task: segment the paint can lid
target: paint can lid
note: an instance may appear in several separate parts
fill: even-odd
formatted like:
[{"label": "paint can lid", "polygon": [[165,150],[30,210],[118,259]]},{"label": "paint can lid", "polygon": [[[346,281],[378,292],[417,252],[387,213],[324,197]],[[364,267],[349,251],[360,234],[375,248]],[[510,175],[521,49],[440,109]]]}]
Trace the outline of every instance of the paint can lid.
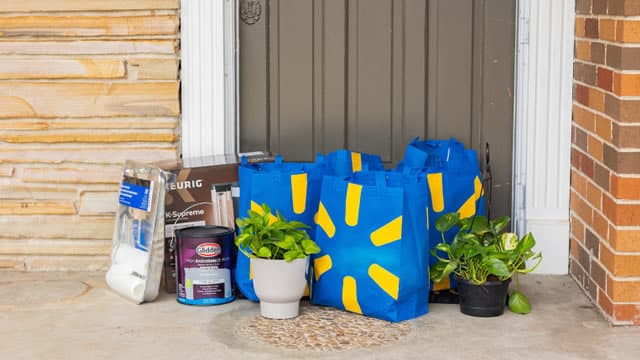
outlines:
[{"label": "paint can lid", "polygon": [[233,234],[234,230],[226,227],[218,226],[195,226],[181,229],[176,231],[176,237],[180,238],[184,237],[187,238],[213,238],[225,236]]}]

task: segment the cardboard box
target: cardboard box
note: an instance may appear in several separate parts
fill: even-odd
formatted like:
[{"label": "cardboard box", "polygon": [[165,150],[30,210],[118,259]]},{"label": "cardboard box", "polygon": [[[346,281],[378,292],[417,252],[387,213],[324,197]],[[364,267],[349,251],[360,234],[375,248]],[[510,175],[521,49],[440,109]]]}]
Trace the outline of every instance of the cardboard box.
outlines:
[{"label": "cardboard box", "polygon": [[[223,155],[203,158],[187,159],[182,161],[158,163],[158,166],[175,174],[176,182],[168,185],[165,201],[165,252],[163,278],[164,287],[168,293],[176,293],[175,260],[175,231],[184,228],[193,226],[216,225],[234,227],[235,216],[232,196],[234,192],[239,196],[237,188],[238,174],[237,170],[239,159],[234,155]],[[228,209],[226,213],[219,211],[224,208]],[[220,204],[222,199],[225,204]]]},{"label": "cardboard box", "polygon": [[[165,252],[163,278],[164,287],[168,293],[176,293],[175,258],[175,231],[184,228],[193,226],[216,225],[234,228],[237,215],[237,204],[239,199],[238,176],[238,165],[241,159],[235,155],[221,155],[208,157],[187,159],[180,161],[156,163],[160,167],[175,174],[176,182],[168,185],[167,194],[165,200]],[[251,162],[266,160],[268,157],[259,152],[248,157]]]}]

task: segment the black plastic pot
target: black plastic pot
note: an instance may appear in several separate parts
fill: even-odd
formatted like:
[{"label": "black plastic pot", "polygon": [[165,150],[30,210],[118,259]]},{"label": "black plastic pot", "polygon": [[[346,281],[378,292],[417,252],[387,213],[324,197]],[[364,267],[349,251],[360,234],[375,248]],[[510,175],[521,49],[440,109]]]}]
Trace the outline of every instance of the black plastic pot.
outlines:
[{"label": "black plastic pot", "polygon": [[458,284],[458,289],[460,300],[460,308],[461,312],[467,315],[479,317],[493,317],[503,315],[507,297],[507,293],[511,278],[504,281],[488,281],[481,285],[477,285],[465,279],[457,278]]}]

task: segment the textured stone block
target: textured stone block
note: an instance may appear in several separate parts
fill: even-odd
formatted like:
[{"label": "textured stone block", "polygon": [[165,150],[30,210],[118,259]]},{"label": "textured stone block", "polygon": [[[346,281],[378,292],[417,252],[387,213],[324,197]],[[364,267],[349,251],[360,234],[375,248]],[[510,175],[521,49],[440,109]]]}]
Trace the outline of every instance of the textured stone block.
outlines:
[{"label": "textured stone block", "polygon": [[45,186],[41,185],[37,186],[13,185],[0,185],[0,198],[2,202],[5,199],[21,200],[25,199],[36,200],[76,200],[77,196],[77,190],[71,187],[55,186]]},{"label": "textured stone block", "polygon": [[159,9],[179,9],[179,0],[111,0],[107,1],[103,0],[59,0],[55,1],[49,0],[20,0],[18,1],[4,1],[0,2],[0,12],[18,12],[41,11],[95,11],[104,10],[108,11],[115,10],[136,10]]},{"label": "textured stone block", "polygon": [[146,80],[174,80],[178,79],[178,63],[177,59],[168,59],[146,58],[140,58],[136,59],[131,59],[127,61],[130,76],[135,79]]},{"label": "textured stone block", "polygon": [[150,146],[144,147],[128,146],[124,147],[108,146],[100,146],[94,145],[79,148],[69,147],[58,147],[54,148],[40,147],[0,148],[0,159],[5,162],[14,163],[58,163],[69,162],[99,164],[116,164],[121,165],[125,160],[133,159],[143,162],[152,162],[162,160],[174,160],[177,155],[176,146]]},{"label": "textured stone block", "polygon": [[25,269],[25,263],[23,260],[3,257],[0,257],[0,270],[17,271],[24,271]]},{"label": "textured stone block", "polygon": [[179,103],[178,82],[144,83],[114,83],[110,84],[94,83],[64,83],[42,82],[17,82],[15,83],[0,83],[0,118],[65,117],[122,116],[177,116],[180,110]]},{"label": "textured stone block", "polygon": [[168,132],[154,132],[150,131],[130,132],[109,132],[103,131],[99,132],[93,131],[85,132],[73,132],[69,133],[61,132],[10,132],[0,133],[0,140],[9,143],[118,143],[141,142],[166,142],[171,143],[176,142],[178,138],[172,131]]},{"label": "textured stone block", "polygon": [[105,165],[101,168],[96,167],[92,168],[47,168],[43,167],[25,168],[21,177],[24,182],[66,183],[79,184],[118,184],[122,175],[121,166],[111,166]]},{"label": "textured stone block", "polygon": [[65,215],[63,214],[71,215],[77,213],[73,202],[65,201],[43,201],[21,200],[2,200],[0,203],[0,215]]},{"label": "textured stone block", "polygon": [[178,119],[174,117],[140,117],[136,118],[84,118],[52,119],[22,119],[0,120],[0,130],[38,130],[61,129],[175,129],[178,125]]},{"label": "textured stone block", "polygon": [[109,240],[93,240],[89,241],[75,240],[21,240],[5,239],[0,242],[0,254],[25,255],[109,255],[113,243]]},{"label": "textured stone block", "polygon": [[78,40],[69,41],[41,40],[15,40],[6,40],[0,41],[0,54],[5,55],[11,54],[18,55],[62,55],[77,54],[81,55],[106,54],[175,54],[177,50],[177,40],[169,39],[145,40],[86,40],[82,41]]},{"label": "textured stone block", "polygon": [[79,213],[82,215],[96,215],[115,214],[118,203],[118,192],[96,192],[88,191],[81,194]]},{"label": "textured stone block", "polygon": [[104,272],[108,269],[110,262],[110,256],[103,255],[101,256],[80,256],[76,255],[72,256],[49,256],[28,256],[25,260],[27,271],[100,271]]},{"label": "textured stone block", "polygon": [[61,16],[51,14],[39,16],[10,16],[0,17],[0,37],[42,37],[46,36],[50,37],[107,36],[123,36],[168,35],[177,34],[178,20],[176,15],[122,16],[89,16],[85,15],[71,16],[67,15]]},{"label": "textured stone block", "polygon": [[61,216],[52,215],[48,216],[27,217],[23,216],[0,216],[0,226],[4,229],[0,233],[0,238],[63,239],[111,239],[113,231],[113,217],[95,217]]},{"label": "textured stone block", "polygon": [[0,167],[0,177],[12,177],[14,172],[14,168],[10,167]]},{"label": "textured stone block", "polygon": [[72,59],[48,59],[26,58],[21,59],[11,58],[0,58],[0,79],[53,79],[76,78],[123,78],[125,75],[125,67],[123,60],[93,59],[86,58]]}]

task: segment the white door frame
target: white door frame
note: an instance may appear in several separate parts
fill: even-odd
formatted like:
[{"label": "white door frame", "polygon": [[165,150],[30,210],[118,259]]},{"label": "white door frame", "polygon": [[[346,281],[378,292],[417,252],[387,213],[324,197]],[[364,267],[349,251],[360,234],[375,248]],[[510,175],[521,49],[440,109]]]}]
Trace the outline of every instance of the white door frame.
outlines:
[{"label": "white door frame", "polygon": [[237,147],[238,110],[237,103],[237,80],[238,76],[237,65],[237,0],[181,0],[181,88],[182,92],[181,153],[184,158],[202,157],[227,153],[236,153]]},{"label": "white door frame", "polygon": [[[544,259],[538,273],[568,274],[569,250],[569,208],[573,49],[575,12],[573,0],[518,0],[515,77],[514,121],[513,205],[512,216],[517,233],[533,232],[537,241],[537,248],[543,252]],[[238,103],[237,28],[238,0],[182,0],[182,153],[184,157],[203,156],[225,153],[236,153],[238,149]]]},{"label": "white door frame", "polygon": [[513,210],[514,227],[518,233],[533,232],[537,242],[536,248],[542,251],[544,259],[537,273],[567,274],[569,262],[569,218],[570,172],[574,32],[575,14],[574,0],[518,0],[517,26],[514,122]]}]

